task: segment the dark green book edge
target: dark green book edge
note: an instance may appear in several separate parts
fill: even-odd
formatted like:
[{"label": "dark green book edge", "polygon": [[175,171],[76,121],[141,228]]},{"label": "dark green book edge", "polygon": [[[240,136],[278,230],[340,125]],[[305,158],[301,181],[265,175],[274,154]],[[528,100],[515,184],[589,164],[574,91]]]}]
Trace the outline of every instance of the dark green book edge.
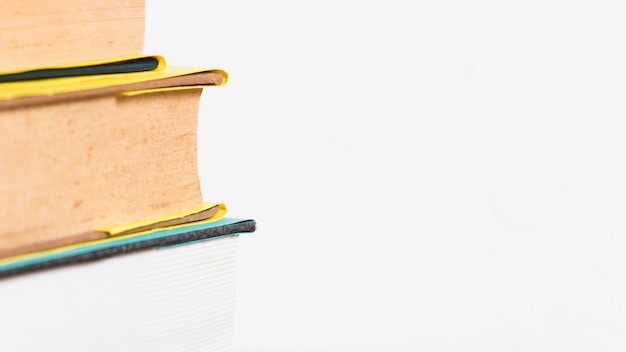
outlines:
[{"label": "dark green book edge", "polygon": [[144,57],[93,65],[80,66],[60,68],[49,68],[6,74],[0,74],[0,83],[24,81],[66,77],[83,76],[107,74],[128,73],[141,72],[154,70],[159,67],[159,60],[154,57]]},{"label": "dark green book edge", "polygon": [[0,262],[0,279],[20,274],[30,273],[63,266],[93,261],[142,250],[186,244],[197,241],[213,239],[224,236],[232,236],[245,233],[250,233],[256,231],[256,221],[249,219],[224,218],[213,222],[202,224],[190,224],[185,226],[155,231],[139,235],[130,235],[117,237],[85,244],[78,247],[70,247],[50,252],[43,252],[39,255],[33,256],[6,262]]}]

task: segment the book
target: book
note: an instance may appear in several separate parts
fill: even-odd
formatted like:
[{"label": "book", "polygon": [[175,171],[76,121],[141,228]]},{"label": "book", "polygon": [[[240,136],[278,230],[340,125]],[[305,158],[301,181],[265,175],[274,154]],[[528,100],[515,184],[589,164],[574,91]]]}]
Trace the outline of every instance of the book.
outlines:
[{"label": "book", "polygon": [[134,351],[139,350],[162,351],[194,350],[211,351],[229,350],[232,343],[236,282],[235,267],[238,235],[255,231],[255,221],[248,219],[223,219],[123,236],[40,252],[34,255],[25,255],[9,260],[0,260],[0,326],[3,350],[18,351],[56,350],[73,351]]},{"label": "book", "polygon": [[139,54],[143,49],[145,25],[145,0],[105,0],[95,1],[73,0],[23,0],[19,1],[2,1],[0,15],[0,60],[0,70],[5,71],[39,66],[74,63],[105,58]]},{"label": "book", "polygon": [[[131,351],[230,350],[233,333],[236,247],[238,235],[256,230],[255,220],[225,218],[225,204],[204,201],[199,182],[196,156],[198,107],[204,87],[225,85],[229,76],[223,70],[169,66],[161,55],[142,55],[144,0],[53,0],[46,2],[28,0],[4,4],[0,19],[0,30],[10,34],[0,38],[0,149],[0,210],[4,220],[0,235],[0,345],[2,350]],[[218,145],[213,146],[213,154],[224,152]]]},{"label": "book", "polygon": [[202,87],[223,85],[227,79],[226,73],[220,70],[164,66],[164,60],[161,68],[146,72],[106,74],[0,83],[0,129],[3,133],[0,146],[0,210],[9,225],[0,230],[0,258],[94,239],[82,236],[100,227],[153,217],[197,206],[203,202],[199,181],[196,156],[197,116]]}]

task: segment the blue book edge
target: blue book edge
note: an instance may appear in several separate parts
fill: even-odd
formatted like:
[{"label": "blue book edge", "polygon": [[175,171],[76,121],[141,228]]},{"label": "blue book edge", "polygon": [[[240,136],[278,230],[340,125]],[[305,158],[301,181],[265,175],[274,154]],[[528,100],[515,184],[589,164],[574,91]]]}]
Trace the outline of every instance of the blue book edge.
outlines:
[{"label": "blue book edge", "polygon": [[192,223],[185,226],[162,229],[140,234],[132,234],[84,243],[55,249],[18,257],[5,259],[0,261],[0,278],[64,265],[79,263],[101,259],[121,254],[152,248],[160,248],[186,244],[198,241],[228,236],[254,232],[256,228],[256,222],[251,219],[223,218],[213,222],[197,224]]}]

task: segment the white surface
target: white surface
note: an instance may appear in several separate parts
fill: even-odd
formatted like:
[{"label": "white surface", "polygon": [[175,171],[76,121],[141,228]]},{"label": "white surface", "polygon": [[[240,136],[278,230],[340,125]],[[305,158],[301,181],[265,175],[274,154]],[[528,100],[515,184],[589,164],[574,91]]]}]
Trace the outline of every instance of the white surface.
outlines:
[{"label": "white surface", "polygon": [[0,281],[0,351],[201,351],[230,351],[232,346],[235,299],[235,269],[238,235],[158,249],[140,251],[74,266],[70,266],[7,278]]},{"label": "white surface", "polygon": [[[259,232],[240,240],[235,350],[242,351],[597,351],[626,350],[626,255],[626,198],[625,129],[626,63],[624,7],[621,2],[530,1],[526,2],[476,1],[241,1],[228,2],[148,0],[147,52],[163,53],[170,63],[222,67],[232,74],[228,86],[204,92],[200,130],[201,175],[206,199],[227,202],[230,216],[255,217]],[[218,152],[215,164],[201,159]]]}]

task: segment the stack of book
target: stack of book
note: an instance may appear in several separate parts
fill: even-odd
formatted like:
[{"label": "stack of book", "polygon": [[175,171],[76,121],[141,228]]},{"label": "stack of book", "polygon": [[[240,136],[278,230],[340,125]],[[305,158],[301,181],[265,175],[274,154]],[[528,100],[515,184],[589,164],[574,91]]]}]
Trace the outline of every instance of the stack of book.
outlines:
[{"label": "stack of book", "polygon": [[45,2],[29,0],[3,4],[0,21],[0,93],[0,215],[0,349],[13,351],[54,350],[204,350],[230,350],[234,312],[236,242],[239,234],[255,231],[255,220],[227,218],[225,204],[205,201],[201,192],[196,157],[198,108],[203,87],[224,85],[228,77],[223,70],[170,66],[162,56],[142,54],[145,6],[143,0],[106,0],[102,1],[52,0]]}]

